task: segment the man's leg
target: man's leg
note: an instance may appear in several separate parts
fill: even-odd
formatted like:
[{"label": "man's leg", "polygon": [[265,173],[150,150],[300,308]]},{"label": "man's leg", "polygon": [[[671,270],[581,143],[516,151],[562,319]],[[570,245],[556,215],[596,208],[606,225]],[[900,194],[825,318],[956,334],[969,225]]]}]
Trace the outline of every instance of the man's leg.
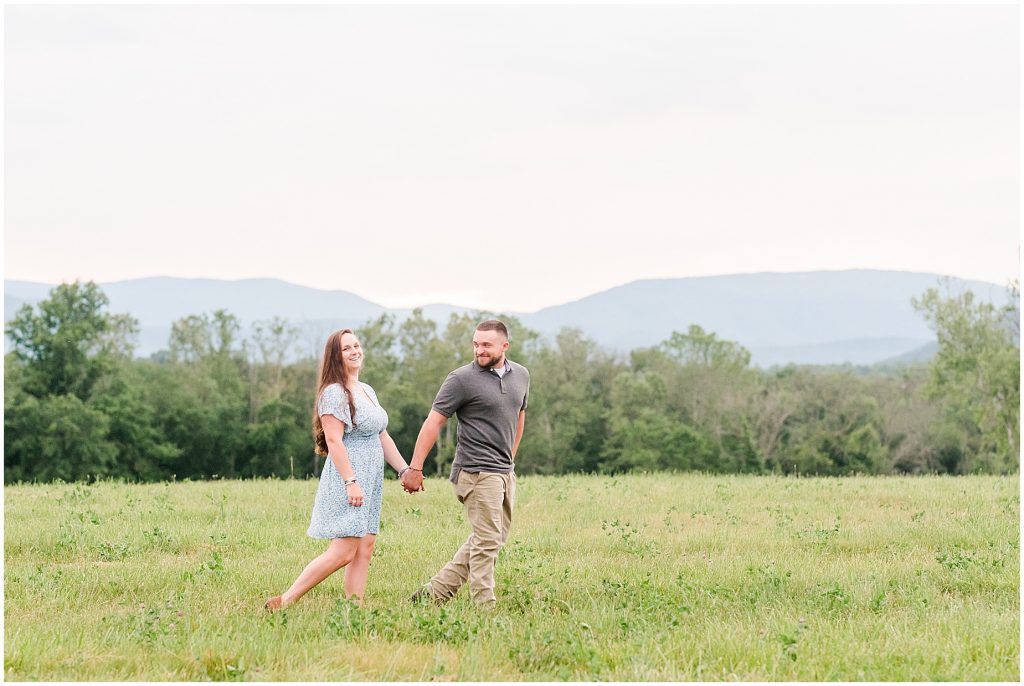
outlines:
[{"label": "man's leg", "polygon": [[431,593],[437,602],[446,602],[452,599],[469,577],[469,558],[470,542],[472,538],[472,533],[469,539],[460,547],[453,557],[430,581],[428,585]]},{"label": "man's leg", "polygon": [[466,498],[467,512],[473,532],[469,540],[469,584],[474,602],[480,607],[493,607],[496,600],[494,589],[494,567],[500,550],[507,538],[511,522],[511,501],[514,491],[510,475],[497,473],[481,473],[473,490]]},{"label": "man's leg", "polygon": [[[438,602],[446,602],[452,599],[469,577],[469,568],[470,550],[473,533],[455,553],[451,561],[436,574],[430,581],[428,585],[431,594]],[[461,471],[458,477],[458,483],[454,485],[455,494],[458,500],[465,505],[468,511],[469,506],[466,501],[467,497],[471,494],[478,478],[483,475]]]}]

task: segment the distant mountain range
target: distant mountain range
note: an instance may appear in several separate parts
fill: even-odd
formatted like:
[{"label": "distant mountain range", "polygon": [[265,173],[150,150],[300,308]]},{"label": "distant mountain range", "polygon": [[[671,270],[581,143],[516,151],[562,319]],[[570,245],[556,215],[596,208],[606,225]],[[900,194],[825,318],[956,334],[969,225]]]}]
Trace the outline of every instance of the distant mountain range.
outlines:
[{"label": "distant mountain range", "polygon": [[[737,341],[750,350],[755,364],[764,367],[782,364],[867,364],[928,359],[935,351],[935,336],[911,304],[911,299],[940,284],[941,275],[877,270],[854,270],[833,272],[765,273],[636,281],[571,302],[530,313],[508,312],[550,339],[564,326],[578,327],[606,349],[622,352],[655,344],[695,323],[725,339]],[[128,313],[139,320],[141,330],[137,355],[146,356],[166,347],[172,322],[184,316],[226,309],[247,325],[279,315],[304,330],[298,354],[319,354],[325,334],[340,326],[356,327],[388,311],[401,320],[410,315],[411,309],[389,309],[346,291],[323,291],[272,279],[219,280],[155,277],[99,284],[110,299],[110,312]],[[33,304],[46,297],[53,284],[5,280],[5,322],[23,302]],[[979,299],[1003,305],[1010,297],[1004,286],[985,282],[950,279],[955,289],[971,289]],[[444,325],[451,313],[471,310],[439,303],[423,307],[424,313]]]}]

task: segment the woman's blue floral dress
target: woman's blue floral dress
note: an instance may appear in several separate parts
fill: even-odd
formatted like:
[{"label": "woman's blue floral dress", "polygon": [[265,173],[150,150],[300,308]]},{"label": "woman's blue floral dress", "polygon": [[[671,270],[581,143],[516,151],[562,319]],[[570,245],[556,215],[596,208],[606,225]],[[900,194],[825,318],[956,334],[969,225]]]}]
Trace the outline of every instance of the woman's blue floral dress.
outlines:
[{"label": "woman's blue floral dress", "polygon": [[364,504],[359,507],[349,505],[345,484],[329,455],[326,459],[315,498],[308,536],[318,539],[330,539],[346,537],[361,537],[379,532],[383,486],[384,455],[380,435],[387,427],[388,415],[379,404],[375,391],[367,384],[359,382],[373,400],[369,400],[363,393],[354,394],[356,413],[354,429],[346,392],[340,384],[331,384],[325,388],[319,400],[318,411],[321,416],[331,414],[346,424],[343,442],[358,482],[364,493]]}]

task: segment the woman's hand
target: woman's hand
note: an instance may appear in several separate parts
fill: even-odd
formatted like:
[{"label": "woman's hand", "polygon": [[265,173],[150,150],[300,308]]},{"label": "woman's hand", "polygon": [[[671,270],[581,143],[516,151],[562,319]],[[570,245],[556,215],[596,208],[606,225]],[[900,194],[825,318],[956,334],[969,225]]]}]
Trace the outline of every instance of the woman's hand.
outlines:
[{"label": "woman's hand", "polygon": [[363,491],[358,483],[351,483],[346,486],[347,495],[349,504],[353,506],[359,507],[364,504],[364,495]]},{"label": "woman's hand", "polygon": [[406,471],[401,480],[403,488],[406,492],[411,494],[420,491],[424,490],[423,483],[423,475],[421,470],[411,468]]}]

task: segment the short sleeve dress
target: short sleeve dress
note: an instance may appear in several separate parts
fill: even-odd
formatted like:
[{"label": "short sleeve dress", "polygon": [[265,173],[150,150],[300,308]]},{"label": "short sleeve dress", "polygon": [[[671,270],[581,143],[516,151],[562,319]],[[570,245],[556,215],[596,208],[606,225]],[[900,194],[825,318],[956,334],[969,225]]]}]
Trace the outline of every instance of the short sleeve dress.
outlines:
[{"label": "short sleeve dress", "polygon": [[378,533],[383,489],[384,455],[380,435],[386,428],[388,420],[387,414],[379,404],[374,390],[367,384],[359,382],[370,398],[359,392],[354,398],[356,412],[354,428],[350,413],[346,390],[339,384],[331,384],[325,388],[318,402],[318,411],[321,416],[331,414],[346,424],[343,440],[351,466],[364,493],[364,505],[357,507],[349,504],[345,485],[331,458],[327,455],[316,494],[308,536],[318,539],[330,539],[346,537],[359,537]]}]

